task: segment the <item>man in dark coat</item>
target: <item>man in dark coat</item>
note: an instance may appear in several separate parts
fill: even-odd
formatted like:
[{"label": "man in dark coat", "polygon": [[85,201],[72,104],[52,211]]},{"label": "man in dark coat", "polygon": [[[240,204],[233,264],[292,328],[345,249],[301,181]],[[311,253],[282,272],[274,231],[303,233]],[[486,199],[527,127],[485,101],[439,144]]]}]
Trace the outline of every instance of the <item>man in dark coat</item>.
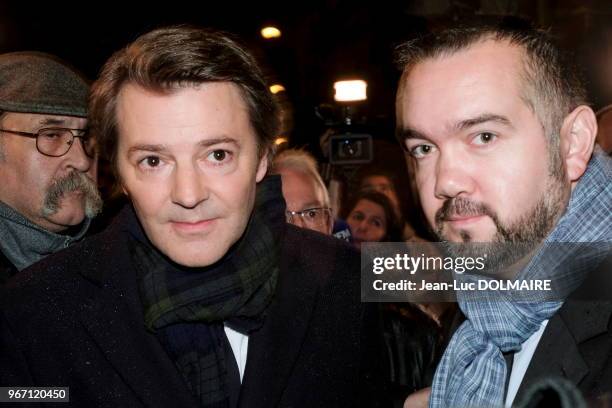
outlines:
[{"label": "man in dark coat", "polygon": [[0,186],[0,285],[10,277],[48,255],[65,248],[81,239],[88,229],[91,219],[100,210],[102,202],[96,186],[95,140],[91,137],[87,127],[87,99],[90,85],[79,73],[65,63],[50,55],[34,52],[17,52],[0,55]]},{"label": "man in dark coat", "polygon": [[358,254],[338,240],[286,224],[279,177],[266,177],[268,155],[278,124],[277,108],[252,56],[222,33],[194,28],[174,27],[147,33],[108,60],[93,88],[90,107],[91,119],[99,135],[101,148],[115,167],[121,186],[131,201],[108,230],[33,267],[11,282],[3,303],[0,351],[0,381],[2,385],[68,386],[73,406],[222,407],[319,407],[356,406],[359,402],[365,311],[360,301]]}]

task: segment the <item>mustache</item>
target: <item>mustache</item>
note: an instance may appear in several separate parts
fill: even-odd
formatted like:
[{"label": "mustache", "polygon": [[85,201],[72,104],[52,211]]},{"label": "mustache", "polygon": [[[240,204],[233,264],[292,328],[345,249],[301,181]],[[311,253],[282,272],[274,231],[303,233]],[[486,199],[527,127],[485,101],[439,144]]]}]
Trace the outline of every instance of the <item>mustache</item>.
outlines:
[{"label": "mustache", "polygon": [[85,213],[88,218],[93,218],[101,211],[103,203],[100,193],[95,182],[83,172],[74,171],[63,177],[56,180],[46,192],[42,211],[44,216],[50,216],[56,214],[61,207],[61,201],[65,194],[78,191],[82,193],[85,205]]},{"label": "mustache", "polygon": [[462,217],[486,215],[496,221],[497,217],[494,211],[490,207],[483,203],[474,202],[470,200],[460,197],[456,197],[445,200],[445,201],[440,209],[435,213],[435,221],[437,225],[454,217],[458,216]]}]

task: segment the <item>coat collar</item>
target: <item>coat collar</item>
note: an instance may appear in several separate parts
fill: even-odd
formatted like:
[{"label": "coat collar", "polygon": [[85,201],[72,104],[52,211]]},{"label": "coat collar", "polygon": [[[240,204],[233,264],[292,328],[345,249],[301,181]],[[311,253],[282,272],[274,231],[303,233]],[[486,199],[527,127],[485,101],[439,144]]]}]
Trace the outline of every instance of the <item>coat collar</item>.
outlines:
[{"label": "coat collar", "polygon": [[[102,234],[92,239],[101,250],[99,257],[85,257],[86,262],[79,273],[100,288],[83,306],[80,314],[83,324],[113,366],[146,406],[172,406],[176,408],[196,407],[196,403],[173,364],[153,335],[149,334],[144,327],[136,280],[127,249],[127,236],[122,224],[126,219],[123,211],[111,226]],[[250,336],[246,368],[240,394],[239,407],[267,407],[277,405],[294,366],[309,324],[313,308],[316,303],[321,282],[310,271],[315,270],[314,261],[304,256],[301,251],[299,230],[289,225],[282,249],[279,281],[275,297],[266,315],[263,327]],[[100,259],[105,263],[100,267]]]},{"label": "coat collar", "polygon": [[294,366],[309,325],[312,311],[318,297],[320,284],[309,261],[307,257],[303,256],[298,229],[288,225],[287,234],[281,257],[281,265],[276,295],[267,313],[263,327],[250,336],[247,362],[240,395],[239,407],[264,407],[277,406]]},{"label": "coat collar", "polygon": [[0,249],[4,255],[17,270],[22,270],[46,257],[67,247],[82,239],[85,235],[91,223],[91,219],[85,218],[72,234],[62,234],[49,231],[35,224],[5,203],[0,202]]},{"label": "coat collar", "polygon": [[[612,283],[607,277],[609,270],[610,260],[608,257],[598,268],[591,272],[588,279],[564,303],[560,310],[551,318],[537,347],[514,401],[520,401],[529,387],[536,381],[545,377],[562,377],[579,387],[584,379],[590,374],[600,362],[600,358],[593,349],[589,348],[589,353],[584,352],[587,347],[586,343],[591,339],[610,331],[609,327],[612,316],[612,301],[608,299],[612,290]],[[606,350],[600,343],[601,350]],[[608,337],[608,343],[612,342]]]},{"label": "coat collar", "polygon": [[14,266],[4,255],[0,249],[0,286],[4,284],[11,276],[15,275],[18,271]]},{"label": "coat collar", "polygon": [[145,406],[171,406],[175,408],[196,408],[197,404],[186,387],[178,372],[155,337],[145,330],[136,279],[127,248],[127,235],[122,229],[122,221],[125,214],[120,214],[112,225],[105,232],[89,241],[95,243],[98,256],[83,257],[84,263],[80,273],[99,288],[83,305],[80,311],[81,322],[110,363]]}]

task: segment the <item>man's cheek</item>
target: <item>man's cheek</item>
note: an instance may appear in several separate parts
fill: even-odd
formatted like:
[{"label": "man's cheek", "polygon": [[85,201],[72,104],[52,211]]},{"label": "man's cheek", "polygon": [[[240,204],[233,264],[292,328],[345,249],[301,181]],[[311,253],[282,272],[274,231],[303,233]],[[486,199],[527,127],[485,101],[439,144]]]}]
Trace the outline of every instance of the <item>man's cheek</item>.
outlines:
[{"label": "man's cheek", "polygon": [[416,182],[417,192],[419,198],[424,211],[427,215],[431,212],[435,212],[435,207],[438,206],[433,185],[434,184],[429,181],[417,178]]}]

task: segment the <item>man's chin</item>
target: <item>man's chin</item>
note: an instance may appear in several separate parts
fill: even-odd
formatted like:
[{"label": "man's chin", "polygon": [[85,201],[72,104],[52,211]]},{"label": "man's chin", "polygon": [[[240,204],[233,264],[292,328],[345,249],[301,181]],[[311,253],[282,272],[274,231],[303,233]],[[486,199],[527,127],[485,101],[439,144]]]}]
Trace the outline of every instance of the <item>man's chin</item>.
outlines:
[{"label": "man's chin", "polygon": [[74,206],[70,205],[63,205],[58,211],[53,214],[45,216],[45,219],[57,228],[48,228],[57,231],[61,231],[70,227],[78,225],[82,223],[86,217],[85,209],[83,205],[78,205]]},{"label": "man's chin", "polygon": [[488,231],[484,231],[477,229],[473,229],[467,228],[454,230],[456,229],[446,228],[438,235],[440,239],[447,242],[460,244],[463,243],[491,243],[495,241],[496,234]]},{"label": "man's chin", "polygon": [[[196,249],[189,248],[189,244],[180,247],[176,246],[162,249],[163,253],[174,262],[185,267],[196,268],[206,267],[214,264],[220,260],[225,254],[229,248],[210,248],[211,245],[207,245],[203,243]],[[207,247],[209,247],[208,252],[201,249]]]},{"label": "man's chin", "polygon": [[497,233],[497,229],[490,217],[482,215],[483,216],[472,217],[459,220],[447,220],[440,223],[437,226],[436,234],[440,240],[455,243],[479,242],[484,243],[493,242]]}]

